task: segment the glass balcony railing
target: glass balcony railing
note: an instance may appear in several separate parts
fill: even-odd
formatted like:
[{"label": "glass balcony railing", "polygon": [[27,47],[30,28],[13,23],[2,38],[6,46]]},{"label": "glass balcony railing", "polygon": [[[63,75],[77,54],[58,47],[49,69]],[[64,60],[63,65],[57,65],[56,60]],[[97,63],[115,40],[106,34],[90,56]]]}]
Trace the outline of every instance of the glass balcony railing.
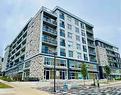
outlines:
[{"label": "glass balcony railing", "polygon": [[89,51],[89,54],[95,55],[97,54],[93,51]]},{"label": "glass balcony railing", "polygon": [[44,38],[43,36],[42,41],[52,45],[57,46],[57,41],[54,39],[47,37],[49,38]]},{"label": "glass balcony railing", "polygon": [[96,59],[90,59],[91,62],[97,62]]},{"label": "glass balcony railing", "polygon": [[43,28],[43,32],[45,32],[49,33],[53,35],[57,35],[57,31],[53,29],[49,28]]},{"label": "glass balcony railing", "polygon": [[86,29],[86,32],[93,34],[93,31],[91,30]]},{"label": "glass balcony railing", "polygon": [[95,45],[91,43],[88,43],[88,46],[95,47]]},{"label": "glass balcony railing", "polygon": [[94,38],[92,36],[88,36],[86,37],[90,40],[93,40],[94,42]]},{"label": "glass balcony railing", "polygon": [[42,48],[42,53],[51,54],[53,55],[55,51],[51,51],[43,49]]},{"label": "glass balcony railing", "polygon": [[54,25],[57,25],[57,22],[54,20],[50,18],[43,17],[43,19],[44,21]]}]

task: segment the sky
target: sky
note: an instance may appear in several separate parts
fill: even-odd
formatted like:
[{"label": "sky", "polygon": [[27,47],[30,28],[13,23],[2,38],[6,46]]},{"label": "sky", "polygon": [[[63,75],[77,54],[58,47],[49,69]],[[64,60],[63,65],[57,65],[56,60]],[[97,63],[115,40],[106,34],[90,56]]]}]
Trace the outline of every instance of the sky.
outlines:
[{"label": "sky", "polygon": [[7,45],[11,43],[24,26],[29,19],[34,16],[41,7],[42,6],[44,6],[50,9],[52,9],[56,6],[59,6],[81,18],[90,23],[94,25],[94,35],[97,39],[98,38],[102,39],[119,47],[120,53],[121,55],[121,0],[0,0],[0,56],[3,56],[4,54],[4,50]]}]

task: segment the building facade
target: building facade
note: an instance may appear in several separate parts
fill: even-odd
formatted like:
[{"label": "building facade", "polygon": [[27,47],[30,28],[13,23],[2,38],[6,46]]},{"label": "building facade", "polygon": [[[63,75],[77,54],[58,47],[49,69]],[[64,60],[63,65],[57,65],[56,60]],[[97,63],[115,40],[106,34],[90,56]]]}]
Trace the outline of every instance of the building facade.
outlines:
[{"label": "building facade", "polygon": [[2,75],[2,71],[3,59],[4,61],[3,57],[0,56],[0,76]]},{"label": "building facade", "polygon": [[65,10],[59,7],[55,7],[52,11],[44,7],[42,7],[33,18],[31,18],[19,34],[10,45],[6,48],[5,57],[5,63],[4,61],[6,76],[14,76],[18,75],[19,76],[23,79],[26,77],[36,77],[40,79],[53,79],[54,72],[53,68],[54,62],[54,58],[53,54],[56,53],[56,70],[57,74],[56,78],[59,79],[82,79],[82,76],[80,72],[81,68],[81,64],[85,63],[87,65],[88,73],[88,79],[95,78],[93,77],[97,78],[97,74],[98,72],[97,67],[96,54],[94,37],[93,30],[93,25],[92,25],[76,16]]},{"label": "building facade", "polygon": [[111,78],[120,78],[121,76],[121,64],[119,50],[117,46],[116,48],[116,46],[111,44],[107,42],[96,38],[95,40],[96,48],[97,56],[97,60],[99,64],[99,67],[100,75],[99,75],[101,79],[105,78],[104,69],[103,67],[107,65],[110,66],[111,70]]}]

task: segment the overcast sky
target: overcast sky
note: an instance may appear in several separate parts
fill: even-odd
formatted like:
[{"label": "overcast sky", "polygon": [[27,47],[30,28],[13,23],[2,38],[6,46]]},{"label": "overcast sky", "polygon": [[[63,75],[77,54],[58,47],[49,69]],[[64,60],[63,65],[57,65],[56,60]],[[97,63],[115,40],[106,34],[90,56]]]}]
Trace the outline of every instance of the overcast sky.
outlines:
[{"label": "overcast sky", "polygon": [[42,7],[40,6],[44,6],[50,9],[52,9],[56,6],[59,6],[65,9],[81,18],[94,25],[94,29],[95,37],[105,40],[119,47],[121,54],[121,0],[0,0],[0,55],[4,56],[3,55],[4,49],[9,43],[13,41],[13,40],[16,36],[21,30],[29,19],[34,16],[34,14]]}]

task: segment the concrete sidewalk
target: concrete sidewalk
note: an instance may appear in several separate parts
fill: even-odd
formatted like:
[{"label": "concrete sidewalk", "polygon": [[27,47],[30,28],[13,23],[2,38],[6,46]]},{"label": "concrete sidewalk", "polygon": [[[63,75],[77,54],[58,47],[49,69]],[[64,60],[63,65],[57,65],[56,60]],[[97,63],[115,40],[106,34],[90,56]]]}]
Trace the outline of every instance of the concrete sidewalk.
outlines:
[{"label": "concrete sidewalk", "polygon": [[[5,82],[7,81],[0,80],[0,82],[4,83],[13,87],[14,92],[10,93],[12,92],[9,93],[11,95],[53,95],[51,94],[50,94],[46,92],[34,89],[31,88],[26,86],[27,85],[22,86],[18,84],[14,84],[10,82]],[[8,91],[6,94],[3,95],[6,95],[8,95]],[[0,95],[2,95],[4,94],[1,94],[0,92]]]}]

